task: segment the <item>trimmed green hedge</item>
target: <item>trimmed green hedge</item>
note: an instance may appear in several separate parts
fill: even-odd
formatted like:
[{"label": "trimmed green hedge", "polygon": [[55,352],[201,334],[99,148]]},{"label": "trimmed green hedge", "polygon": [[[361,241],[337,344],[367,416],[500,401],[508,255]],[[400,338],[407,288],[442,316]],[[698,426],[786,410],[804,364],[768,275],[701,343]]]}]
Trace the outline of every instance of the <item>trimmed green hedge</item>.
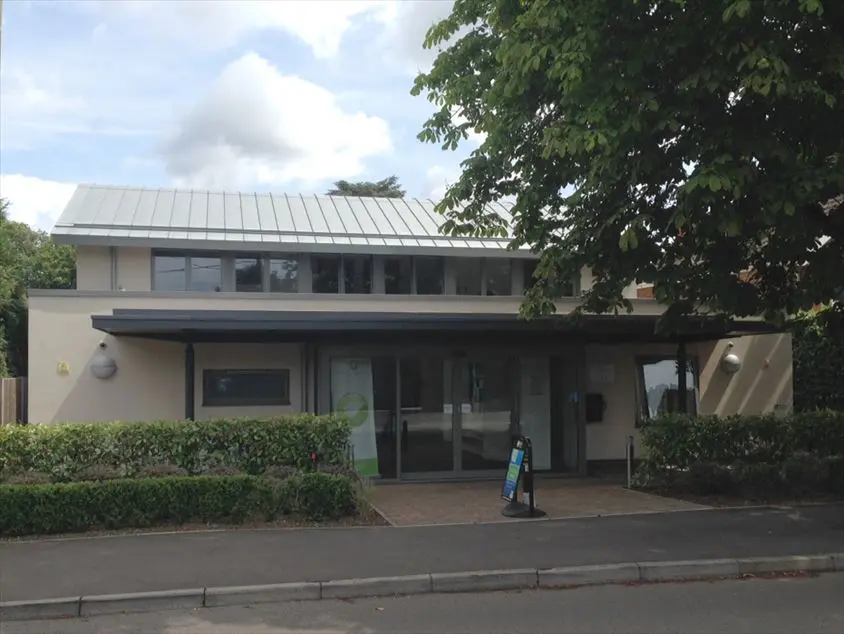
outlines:
[{"label": "trimmed green hedge", "polygon": [[636,467],[636,479],[639,486],[700,494],[740,494],[748,497],[762,499],[786,495],[806,495],[827,493],[844,494],[844,412],[816,410],[783,416],[732,416],[728,417],[671,415],[648,421],[641,429],[641,438],[644,454]]},{"label": "trimmed green hedge", "polygon": [[284,466],[300,469],[309,467],[311,452],[318,452],[322,464],[348,465],[349,426],[342,417],[298,414],[279,418],[193,421],[125,422],[78,424],[7,426],[0,427],[0,472],[40,472],[49,474],[54,481],[70,481],[81,471],[96,465],[116,468],[122,476],[133,477],[152,465],[170,464],[189,474],[202,474],[219,467],[229,467],[248,474],[261,474],[271,467]]},{"label": "trimmed green hedge", "polygon": [[285,515],[296,515],[310,520],[321,521],[353,515],[357,512],[357,491],[352,477],[322,472],[307,472],[280,478],[246,475],[168,477],[46,484],[0,484],[0,535],[13,536],[83,531],[96,528],[105,529],[135,528],[195,521],[237,523],[250,519],[269,521]]}]

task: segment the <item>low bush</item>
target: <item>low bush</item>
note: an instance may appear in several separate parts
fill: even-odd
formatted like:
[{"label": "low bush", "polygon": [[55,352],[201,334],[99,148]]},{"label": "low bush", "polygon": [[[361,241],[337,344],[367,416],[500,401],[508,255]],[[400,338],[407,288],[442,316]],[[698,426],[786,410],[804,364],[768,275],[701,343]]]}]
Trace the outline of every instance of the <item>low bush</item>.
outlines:
[{"label": "low bush", "polygon": [[0,426],[0,472],[37,472],[49,474],[53,481],[70,482],[81,472],[89,468],[114,468],[123,477],[133,477],[148,473],[161,465],[171,465],[182,473],[196,475],[220,468],[230,468],[246,474],[258,475],[278,466],[301,470],[311,467],[311,454],[316,451],[324,464],[343,466],[348,462],[349,426],[342,417],[297,414],[278,418],[193,421],[180,421],[9,426]]},{"label": "low bush", "polygon": [[323,521],[356,514],[358,501],[355,485],[348,477],[316,472],[294,474],[284,479],[247,475],[217,476],[165,476],[154,478],[98,480],[51,484],[0,484],[0,534],[10,536],[72,532],[94,529],[136,528],[191,522],[214,522],[237,523],[252,519],[269,521],[283,515],[294,514],[308,520]]},{"label": "low bush", "polygon": [[641,486],[697,495],[721,495],[738,494],[755,499],[768,499],[844,492],[844,412],[814,411],[797,413],[786,416],[732,416],[728,417],[671,415],[649,421],[641,428],[641,438],[644,454],[637,465],[637,484]]}]

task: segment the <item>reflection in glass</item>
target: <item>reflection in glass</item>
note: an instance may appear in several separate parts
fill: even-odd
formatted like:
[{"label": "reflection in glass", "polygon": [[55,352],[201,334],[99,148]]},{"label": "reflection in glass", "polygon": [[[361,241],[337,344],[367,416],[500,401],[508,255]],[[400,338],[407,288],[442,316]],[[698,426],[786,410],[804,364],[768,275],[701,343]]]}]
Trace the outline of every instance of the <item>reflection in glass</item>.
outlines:
[{"label": "reflection in glass", "polygon": [[455,406],[460,408],[461,428],[462,470],[473,471],[506,468],[514,434],[513,421],[514,385],[512,371],[513,364],[507,359],[502,358],[483,362],[471,361],[461,363],[461,374],[458,381],[458,391]]},{"label": "reflection in glass", "polygon": [[154,258],[153,290],[160,291],[184,291],[186,288],[187,272],[186,267],[186,258],[179,256],[168,256],[156,255]]},{"label": "reflection in glass", "polygon": [[296,293],[298,290],[298,260],[292,257],[284,258],[280,258],[272,257],[269,262],[269,288],[270,292],[286,293]]},{"label": "reflection in glass", "polygon": [[491,296],[509,296],[511,293],[511,263],[509,259],[503,258],[491,258],[486,260],[486,295]]},{"label": "reflection in glass", "polygon": [[444,258],[435,256],[421,256],[415,258],[415,272],[416,294],[421,295],[442,295],[444,291]]},{"label": "reflection in glass", "polygon": [[525,260],[523,263],[523,284],[524,292],[528,292],[537,281],[534,277],[535,272],[539,263],[538,260]]},{"label": "reflection in glass", "polygon": [[368,255],[345,255],[343,259],[344,283],[344,292],[347,294],[367,294],[371,293],[372,285],[372,257]]},{"label": "reflection in glass", "polygon": [[410,256],[385,257],[384,264],[385,288],[385,294],[393,294],[408,295],[412,293],[413,271],[413,258]]},{"label": "reflection in glass", "polygon": [[247,258],[237,258],[235,261],[235,290],[238,292],[262,292],[263,286],[262,263],[260,258],[253,257]]},{"label": "reflection in glass", "polygon": [[397,444],[396,439],[398,431],[396,412],[396,361],[394,357],[374,357],[371,361],[372,372],[374,421],[376,433],[376,444],[378,457],[379,473],[382,478],[397,478]]},{"label": "reflection in glass", "polygon": [[311,257],[312,275],[312,289],[314,293],[339,293],[339,279],[340,255],[314,255]]},{"label": "reflection in glass", "polygon": [[481,295],[482,281],[483,261],[479,258],[454,258],[454,269],[456,292],[459,295]]},{"label": "reflection in glass", "polygon": [[401,401],[400,424],[402,460],[401,467],[403,473],[419,473],[454,470],[453,449],[453,410],[451,402],[451,362],[438,358],[401,358],[400,363],[400,397]]},{"label": "reflection in glass", "polygon": [[[640,394],[640,401],[642,408],[642,415],[646,418],[653,418],[664,414],[679,412],[679,377],[676,359],[662,359],[639,362]],[[686,373],[686,386],[687,412],[693,415],[697,414],[697,374],[694,360],[688,359]]]},{"label": "reflection in glass", "polygon": [[190,257],[190,286],[189,290],[201,292],[219,292],[221,289],[221,271],[222,273],[221,260],[219,257]]}]

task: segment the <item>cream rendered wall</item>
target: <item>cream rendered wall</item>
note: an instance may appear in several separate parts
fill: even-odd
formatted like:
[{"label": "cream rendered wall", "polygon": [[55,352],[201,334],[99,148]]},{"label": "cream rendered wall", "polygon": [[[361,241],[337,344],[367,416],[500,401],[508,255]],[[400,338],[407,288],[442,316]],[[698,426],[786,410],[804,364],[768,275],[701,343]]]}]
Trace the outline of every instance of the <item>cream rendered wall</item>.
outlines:
[{"label": "cream rendered wall", "polygon": [[112,270],[110,249],[105,247],[79,246],[76,251],[77,269],[77,288],[83,290],[111,290],[111,281]]},{"label": "cream rendered wall", "polygon": [[[113,338],[91,328],[91,314],[109,314],[113,307],[177,308],[180,302],[148,302],[123,298],[35,297],[30,298],[29,323],[30,335],[29,358],[29,420],[34,423],[124,420],[180,419],[184,417],[184,344],[125,337]],[[201,381],[203,368],[290,368],[291,405],[287,407],[257,408],[238,408],[238,415],[261,415],[300,410],[302,406],[301,358],[299,346],[293,344],[281,345],[196,344],[195,348],[196,384],[196,417],[203,419],[231,414],[231,408],[202,407]],[[116,361],[118,370],[110,380],[98,380],[91,373],[87,365],[100,350],[100,341],[107,345],[102,351]]]},{"label": "cream rendered wall", "polygon": [[[91,314],[110,314],[118,308],[193,310],[278,310],[282,299],[285,310],[342,312],[347,311],[380,311],[484,313],[518,312],[520,297],[444,297],[434,302],[428,297],[295,295],[217,293],[213,294],[183,293],[67,291],[32,292],[29,300],[29,420],[35,422],[172,419],[184,416],[184,348],[182,344],[123,337],[113,338],[91,328]],[[279,346],[204,349],[202,344],[195,349],[197,372],[201,372],[202,364],[247,362],[290,364],[292,409],[301,407],[301,380],[298,348]],[[107,343],[106,352],[117,362],[118,370],[113,378],[105,381],[93,378],[87,365],[98,350],[99,341]],[[197,416],[207,417],[215,414],[201,407],[201,394],[197,394]]]},{"label": "cream rendered wall", "polygon": [[[701,368],[699,381],[700,393],[699,410],[701,414],[756,414],[790,409],[793,396],[791,335],[787,334],[770,334],[740,337],[722,341],[691,344],[687,346],[689,356],[696,358]],[[587,346],[586,391],[591,392],[603,392],[607,403],[603,422],[587,424],[587,460],[616,460],[624,458],[626,437],[632,435],[638,450],[639,433],[636,428],[638,381],[636,360],[638,356],[676,356],[676,346],[663,344],[647,345]],[[740,371],[730,377],[719,369],[720,360],[728,350],[738,355],[742,362]],[[604,383],[599,376],[590,376],[589,365],[613,366],[613,383]]]},{"label": "cream rendered wall", "polygon": [[149,291],[151,287],[151,250],[147,248],[129,247],[120,247],[116,249],[117,255],[117,273],[116,288],[128,291]]},{"label": "cream rendered wall", "polygon": [[[195,349],[195,364],[196,368],[195,391],[196,419],[206,419],[236,416],[249,416],[260,417],[303,411],[301,363],[302,359],[302,346],[297,344],[227,344],[196,344]],[[231,407],[210,407],[202,404],[202,375],[204,369],[289,369],[290,383],[290,406]]]}]

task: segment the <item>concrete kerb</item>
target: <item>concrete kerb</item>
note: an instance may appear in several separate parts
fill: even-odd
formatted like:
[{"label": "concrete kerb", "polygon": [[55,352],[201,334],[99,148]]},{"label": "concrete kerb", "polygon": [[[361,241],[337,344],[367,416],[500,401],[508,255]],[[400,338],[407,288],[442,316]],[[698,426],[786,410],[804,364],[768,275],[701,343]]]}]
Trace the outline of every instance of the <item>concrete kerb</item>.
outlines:
[{"label": "concrete kerb", "polygon": [[419,594],[563,588],[626,583],[739,578],[749,575],[794,572],[844,572],[844,553],[821,555],[654,562],[632,562],[616,564],[533,569],[495,570],[401,576],[247,586],[218,587],[94,596],[84,596],[24,601],[0,602],[0,621],[57,619],[108,614],[301,601],[414,595]]}]

